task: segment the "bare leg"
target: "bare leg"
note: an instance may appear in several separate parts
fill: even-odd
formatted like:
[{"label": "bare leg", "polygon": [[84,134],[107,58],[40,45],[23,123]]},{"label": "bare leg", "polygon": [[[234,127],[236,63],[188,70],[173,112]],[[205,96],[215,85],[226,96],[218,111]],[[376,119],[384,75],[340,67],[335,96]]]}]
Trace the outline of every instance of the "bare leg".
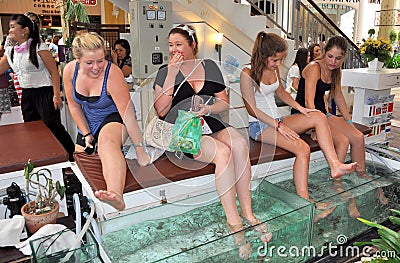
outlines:
[{"label": "bare leg", "polygon": [[[211,162],[215,164],[215,176],[216,186],[227,220],[227,225],[231,233],[233,233],[234,243],[238,248],[239,258],[246,260],[251,257],[252,249],[251,243],[246,240],[242,222],[240,218],[236,204],[236,180],[232,155],[231,148],[226,145],[217,139],[209,136],[203,136],[201,143],[201,149],[199,155],[194,158],[197,160],[207,163]],[[251,205],[251,195],[250,197],[250,207]],[[246,190],[250,191],[249,186]]]},{"label": "bare leg", "polygon": [[194,159],[202,162],[215,164],[215,173],[216,187],[223,207],[225,212],[228,224],[235,226],[242,223],[238,211],[236,204],[236,188],[235,186],[236,180],[234,172],[234,165],[231,156],[231,152],[230,148],[220,141],[209,136],[203,136],[201,143],[201,149],[199,155]]},{"label": "bare leg", "polygon": [[272,233],[268,233],[268,225],[255,217],[252,210],[252,205],[250,184],[251,178],[251,170],[249,156],[249,151],[247,143],[242,135],[234,128],[227,128],[216,134],[217,138],[231,149],[232,156],[234,165],[236,184],[235,183],[237,193],[241,208],[241,215],[247,223],[253,226],[255,230],[264,234],[261,238],[263,240],[272,240]]},{"label": "bare leg", "polygon": [[[351,155],[352,161],[358,163],[357,171],[365,171],[366,168],[365,163],[365,148],[364,135],[352,125],[347,123],[344,119],[336,116],[330,116],[328,120],[330,127],[335,131],[333,134],[333,139],[335,143],[343,140],[343,135],[347,138],[351,146]],[[346,148],[346,154],[348,149]],[[339,135],[342,134],[342,136]],[[338,154],[339,157],[339,151]]]},{"label": "bare leg", "polygon": [[[274,128],[268,127],[261,134],[259,139],[263,142],[268,144],[275,145],[281,148],[289,151],[295,154],[296,156],[293,168],[293,172],[294,180],[295,185],[297,194],[305,199],[309,200],[310,199],[308,191],[308,176],[310,157],[310,149],[307,143],[300,139],[296,140],[289,140],[284,137],[279,133],[276,132]],[[276,136],[273,135],[276,134]]]},{"label": "bare leg", "polygon": [[123,132],[124,126],[119,123],[109,123],[104,126],[100,132],[98,146],[99,146],[98,151],[102,164],[103,175],[107,186],[107,190],[99,191],[95,193],[96,197],[112,206],[118,210],[123,210],[125,207],[125,203],[123,199],[123,193],[126,177],[126,162],[121,150],[121,146],[123,143]]},{"label": "bare leg", "polygon": [[334,146],[330,129],[328,123],[328,121],[324,114],[317,112],[312,112],[309,118],[303,115],[293,115],[289,117],[285,118],[284,123],[288,125],[290,128],[299,133],[302,133],[306,131],[311,128],[315,128],[316,133],[319,144],[326,158],[331,169],[331,178],[337,178],[347,173],[350,173],[355,171],[357,167],[357,163],[345,164],[339,161],[338,157],[336,154]]}]

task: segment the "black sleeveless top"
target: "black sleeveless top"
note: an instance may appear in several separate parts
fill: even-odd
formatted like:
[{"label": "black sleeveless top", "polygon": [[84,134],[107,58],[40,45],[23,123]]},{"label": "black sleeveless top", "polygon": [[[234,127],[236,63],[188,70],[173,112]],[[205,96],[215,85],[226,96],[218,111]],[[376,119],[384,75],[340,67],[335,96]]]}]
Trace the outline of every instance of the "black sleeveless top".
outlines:
[{"label": "black sleeveless top", "polygon": [[[325,106],[324,98],[325,92],[330,90],[331,88],[331,83],[327,83],[323,82],[321,78],[317,81],[316,87],[316,91],[315,93],[314,102],[315,108],[319,110],[325,114],[327,113]],[[299,82],[297,94],[295,99],[301,106],[305,107],[305,80],[302,76]],[[299,111],[295,109],[292,108],[291,112],[292,114],[297,113],[299,113]]]}]

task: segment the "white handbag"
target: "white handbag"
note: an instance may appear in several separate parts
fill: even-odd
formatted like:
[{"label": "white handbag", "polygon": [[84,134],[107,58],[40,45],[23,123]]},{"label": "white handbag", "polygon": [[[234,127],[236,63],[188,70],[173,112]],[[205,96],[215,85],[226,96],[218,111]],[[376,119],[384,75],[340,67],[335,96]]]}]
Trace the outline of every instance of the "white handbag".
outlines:
[{"label": "white handbag", "polygon": [[[147,125],[144,134],[144,139],[146,144],[165,151],[169,151],[169,146],[172,136],[172,129],[174,124],[162,120],[156,115]],[[194,71],[202,62],[202,59],[185,78],[180,84],[175,92],[174,91],[173,97],[175,97],[178,92],[183,84],[191,75]]]}]

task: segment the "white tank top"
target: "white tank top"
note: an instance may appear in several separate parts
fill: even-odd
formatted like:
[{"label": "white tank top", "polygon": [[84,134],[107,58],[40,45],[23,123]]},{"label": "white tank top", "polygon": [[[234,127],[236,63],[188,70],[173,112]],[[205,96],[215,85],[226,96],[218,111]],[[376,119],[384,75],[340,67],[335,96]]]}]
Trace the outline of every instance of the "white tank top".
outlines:
[{"label": "white tank top", "polygon": [[[275,119],[276,118],[281,117],[277,106],[276,103],[274,95],[279,86],[279,80],[277,75],[276,73],[277,81],[274,83],[269,85],[263,84],[265,83],[260,82],[260,89],[255,89],[255,95],[256,107],[271,117]],[[258,121],[257,119],[252,116],[249,115],[249,122],[253,122]]]}]

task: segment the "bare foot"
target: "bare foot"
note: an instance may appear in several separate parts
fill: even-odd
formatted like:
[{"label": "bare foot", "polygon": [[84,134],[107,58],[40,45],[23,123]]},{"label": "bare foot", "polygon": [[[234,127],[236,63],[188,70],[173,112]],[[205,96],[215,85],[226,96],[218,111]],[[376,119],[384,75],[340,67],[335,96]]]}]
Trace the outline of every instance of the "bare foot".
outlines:
[{"label": "bare foot", "polygon": [[320,213],[315,215],[314,218],[314,223],[316,223],[321,220],[331,215],[336,208],[336,206],[333,207],[324,211]]},{"label": "bare foot", "polygon": [[323,210],[327,209],[332,206],[333,203],[331,202],[319,202],[315,204],[316,209],[319,210]]},{"label": "bare foot", "polygon": [[315,204],[315,208],[318,210],[323,210],[327,209],[332,206],[333,203],[331,202],[318,202],[316,203],[313,199],[309,198],[311,199],[305,199],[307,200],[313,204]]},{"label": "bare foot", "polygon": [[95,196],[100,200],[110,205],[116,209],[119,210],[124,210],[125,208],[125,204],[122,195],[117,194],[109,191],[104,190],[100,190],[95,192]]},{"label": "bare foot", "polygon": [[357,173],[356,173],[358,177],[365,179],[373,179],[372,177],[367,174],[365,170],[361,171],[357,171]]},{"label": "bare foot", "polygon": [[349,174],[350,173],[355,172],[358,166],[357,162],[353,162],[355,163],[346,164],[340,163],[334,164],[332,168],[331,169],[331,177],[337,179],[335,178],[339,178],[345,174]]},{"label": "bare foot", "polygon": [[379,200],[382,206],[383,205],[387,205],[389,200],[387,198],[384,194],[383,189],[381,188],[377,188],[377,189]]},{"label": "bare foot", "polygon": [[233,233],[234,245],[239,248],[238,249],[239,257],[243,260],[248,260],[251,258],[252,252],[252,246],[250,242],[246,239],[245,234],[242,223],[236,225],[232,225],[228,223],[227,224],[230,233]]},{"label": "bare foot", "polygon": [[349,201],[348,206],[347,204],[347,209],[350,217],[354,218],[358,218],[362,216],[361,215],[356,205],[356,200],[353,198],[352,197]]}]

